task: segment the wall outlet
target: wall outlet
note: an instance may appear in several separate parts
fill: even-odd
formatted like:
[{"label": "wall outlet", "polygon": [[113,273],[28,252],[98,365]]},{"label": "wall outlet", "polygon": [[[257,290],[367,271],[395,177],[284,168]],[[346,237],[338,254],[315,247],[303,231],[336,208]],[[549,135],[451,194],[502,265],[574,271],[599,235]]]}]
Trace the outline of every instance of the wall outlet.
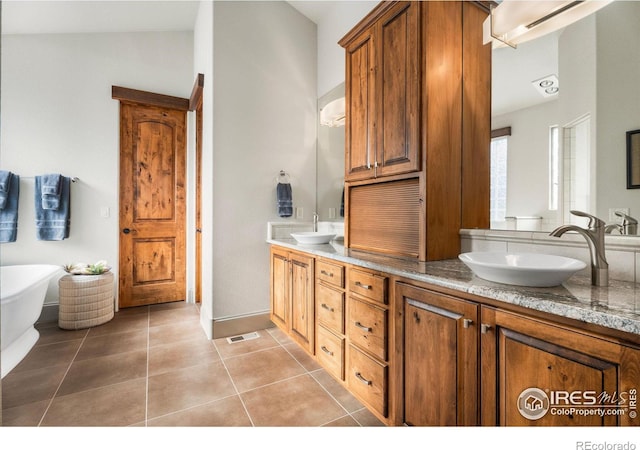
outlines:
[{"label": "wall outlet", "polygon": [[631,209],[627,208],[610,208],[609,211],[609,222],[613,222],[618,223],[621,221],[621,218],[616,215],[615,214],[616,211],[629,215]]},{"label": "wall outlet", "polygon": [[299,219],[303,219],[304,216],[303,209],[302,207],[297,207],[296,210],[296,218]]}]

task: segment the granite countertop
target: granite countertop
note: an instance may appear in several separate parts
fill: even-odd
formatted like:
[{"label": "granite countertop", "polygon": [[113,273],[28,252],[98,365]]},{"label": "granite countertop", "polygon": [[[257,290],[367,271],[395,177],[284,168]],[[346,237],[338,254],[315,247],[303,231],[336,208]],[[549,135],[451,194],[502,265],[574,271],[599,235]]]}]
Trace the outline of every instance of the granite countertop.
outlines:
[{"label": "granite countertop", "polygon": [[458,259],[428,262],[424,262],[381,255],[345,248],[341,241],[333,241],[329,244],[319,245],[303,245],[292,239],[267,239],[268,243],[406,278],[431,284],[511,304],[625,332],[640,335],[640,286],[634,283],[611,280],[608,287],[600,287],[592,286],[589,278],[575,275],[561,286],[546,288],[511,286],[484,280],[475,276],[471,270]]}]

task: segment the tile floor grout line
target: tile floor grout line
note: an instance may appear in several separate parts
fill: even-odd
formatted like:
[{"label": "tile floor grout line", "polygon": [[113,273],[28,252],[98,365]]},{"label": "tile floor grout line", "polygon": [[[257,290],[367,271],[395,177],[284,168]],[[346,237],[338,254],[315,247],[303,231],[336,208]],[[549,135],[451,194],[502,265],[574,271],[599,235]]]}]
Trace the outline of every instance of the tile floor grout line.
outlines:
[{"label": "tile floor grout line", "polygon": [[214,347],[218,353],[221,362],[226,372],[237,395],[248,418],[252,427],[256,427],[252,417],[248,410],[244,400],[241,395],[233,378],[226,364],[224,359],[221,354],[214,340],[212,340]]},{"label": "tile floor grout line", "polygon": [[80,344],[69,364],[56,389],[50,399],[36,427],[40,427],[59,391],[67,376],[72,365],[80,351],[89,333],[90,328],[86,330],[85,334],[82,339]]}]

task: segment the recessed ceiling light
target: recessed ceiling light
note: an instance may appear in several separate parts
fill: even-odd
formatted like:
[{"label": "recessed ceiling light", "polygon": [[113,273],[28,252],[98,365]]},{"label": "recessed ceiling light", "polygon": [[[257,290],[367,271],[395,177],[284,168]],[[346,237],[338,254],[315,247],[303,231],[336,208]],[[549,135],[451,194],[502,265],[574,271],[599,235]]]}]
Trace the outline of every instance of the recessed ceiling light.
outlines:
[{"label": "recessed ceiling light", "polygon": [[558,94],[559,90],[559,82],[557,76],[552,74],[542,78],[532,81],[533,85],[540,94],[544,97],[551,97]]}]

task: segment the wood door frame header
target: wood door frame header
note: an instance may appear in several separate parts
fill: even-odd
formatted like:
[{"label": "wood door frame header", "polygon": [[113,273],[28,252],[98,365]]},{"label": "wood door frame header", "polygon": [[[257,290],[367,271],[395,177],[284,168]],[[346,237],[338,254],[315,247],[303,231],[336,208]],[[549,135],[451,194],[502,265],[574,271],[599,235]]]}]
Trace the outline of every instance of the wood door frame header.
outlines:
[{"label": "wood door frame header", "polygon": [[196,78],[189,101],[189,110],[194,111],[198,109],[198,108],[202,106],[203,98],[204,78],[204,74],[199,73]]},{"label": "wood door frame header", "polygon": [[112,86],[112,98],[120,101],[134,103],[140,103],[155,106],[162,107],[184,111],[189,111],[189,104],[190,100],[185,98],[171,96],[133,89],[117,86]]}]

